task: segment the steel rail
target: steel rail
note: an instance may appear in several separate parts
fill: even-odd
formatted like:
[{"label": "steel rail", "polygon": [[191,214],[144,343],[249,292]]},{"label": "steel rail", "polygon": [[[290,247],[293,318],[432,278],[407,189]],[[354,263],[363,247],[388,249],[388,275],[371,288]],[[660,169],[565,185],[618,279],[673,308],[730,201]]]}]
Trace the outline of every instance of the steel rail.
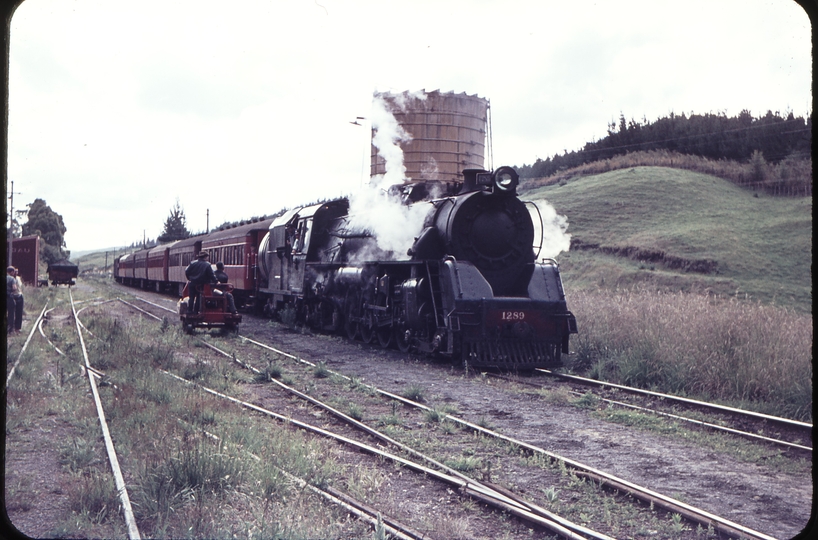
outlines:
[{"label": "steel rail", "polygon": [[222,393],[169,372],[162,370],[159,371],[180,381],[200,388],[204,391],[211,394],[304,430],[335,440],[376,456],[391,460],[412,470],[457,487],[459,491],[470,495],[474,493],[482,500],[549,529],[554,532],[572,540],[586,540],[584,537],[560,525],[521,507],[516,502],[493,490],[487,490],[481,485],[471,483],[385,451],[375,447],[292,418],[274,412],[259,406]]},{"label": "steel rail", "polygon": [[[425,460],[446,471],[446,475],[437,478],[458,486],[460,490],[475,498],[545,527],[552,531],[570,538],[580,540],[579,532],[601,540],[613,540],[611,537],[571,522],[536,505],[522,500],[515,496],[507,496],[498,491],[472,479],[408,447],[332,408],[276,380],[271,380],[284,389],[325,409],[371,435]],[[293,423],[301,427],[348,444],[363,444],[348,438],[304,424],[231,397],[164,371],[162,372],[178,379],[200,387],[210,393],[272,416]],[[261,371],[202,339],[201,341],[209,348],[257,374]],[[412,468],[407,461],[364,444],[358,448],[392,459],[401,459],[401,463]],[[434,476],[443,474],[417,464],[421,472]],[[119,298],[124,303],[158,320],[157,316]],[[273,348],[276,353],[295,359],[296,357]],[[264,345],[249,338],[240,336],[243,339],[258,345]],[[140,298],[135,297],[157,307],[166,308]],[[459,478],[460,484],[450,479]],[[313,366],[310,362],[302,361]]]},{"label": "steel rail", "polygon": [[[384,529],[391,535],[402,540],[422,540],[427,537],[391,518],[381,516],[376,512],[368,511],[366,505],[337,490],[330,492],[322,490],[291,474],[286,471],[279,469],[286,476],[320,496],[344,508],[351,513],[377,527],[379,515],[382,520]],[[105,375],[91,367],[87,367],[95,377],[100,378]],[[218,438],[218,436],[205,432],[208,436]],[[145,314],[153,315],[145,311],[140,310]],[[209,347],[214,348],[211,344],[205,343]],[[139,309],[137,306],[130,306]]]},{"label": "steel rail", "polygon": [[127,529],[127,533],[130,540],[139,540],[141,537],[136,523],[128,494],[110,433],[108,427],[103,408],[83,337],[72,294],[69,287],[69,297],[71,301],[71,307],[85,363],[86,371],[96,408],[110,465],[112,470]]},{"label": "steel rail", "polygon": [[546,518],[554,521],[569,529],[600,539],[606,539],[610,537],[574,523],[538,506],[526,501],[510,491],[503,493],[499,492],[495,487],[491,487],[485,482],[478,481],[396,440],[326,404],[275,379],[270,380],[284,390],[326,411],[352,426],[380,440],[413,456],[439,468],[450,475],[458,477],[471,484],[482,486],[486,491],[493,490],[506,496],[518,505]]},{"label": "steel rail", "polygon": [[809,423],[765,414],[692,399],[635,388],[608,382],[600,381],[577,376],[559,373],[544,369],[537,368],[535,371],[562,378],[596,386],[605,386],[619,389],[630,392],[699,406],[747,416],[770,421],[794,427],[809,429],[813,429],[813,424]]},{"label": "steel rail", "polygon": [[345,509],[359,518],[367,521],[377,530],[379,524],[391,535],[401,540],[425,540],[427,536],[381,513],[365,504],[330,486],[323,490],[281,469],[277,469],[283,474],[299,485],[302,489],[306,488],[329,501]]},{"label": "steel rail", "polygon": [[43,328],[43,323],[48,319],[49,314],[56,308],[52,308],[46,312],[45,312],[44,316],[39,320],[38,326],[39,332],[44,339],[56,350],[56,352],[62,356],[66,356],[66,354],[55,345],[45,334]]},{"label": "steel rail", "polygon": [[[698,420],[683,416],[605,398],[599,397],[598,399],[602,402],[636,410],[642,412],[663,416],[703,427],[769,443],[807,451],[813,451],[812,447],[802,445],[756,434],[732,428]],[[544,387],[540,384],[495,374],[489,374],[489,376],[502,379],[518,384],[527,385],[542,389]],[[577,391],[571,390],[570,392],[578,396],[584,395]]]},{"label": "steel rail", "polygon": [[[600,398],[601,401],[623,407],[667,417],[705,427],[715,430],[733,434],[770,443],[807,451],[813,451],[812,447],[768,437],[744,431],[686,417],[622,402],[605,398]],[[576,395],[583,395],[579,392],[572,392]]]},{"label": "steel rail", "polygon": [[[360,518],[368,522],[377,530],[379,522],[388,533],[401,540],[424,540],[427,536],[383,514],[347,494],[328,486],[324,489],[319,488],[292,474],[279,467],[273,466],[276,470],[298,485],[303,489],[307,489],[327,500],[341,507]],[[200,429],[205,436],[215,441],[221,441],[220,437],[201,428],[197,428],[181,418],[177,418],[177,421],[191,429]],[[245,449],[241,449],[248,455],[258,462],[263,461],[260,457]]]},{"label": "steel rail", "polygon": [[[52,342],[45,334],[43,328],[43,323],[47,320],[48,316],[55,308],[51,308],[46,312],[44,316],[39,322],[38,328],[41,335],[46,341],[56,352],[62,356],[67,357],[67,355]],[[86,367],[84,363],[80,363],[80,367],[82,374],[89,369],[95,377],[101,380],[105,375],[104,373],[92,367]],[[71,377],[77,376],[75,375]]]},{"label": "steel rail", "polygon": [[135,295],[133,295],[134,297],[135,298],[139,300],[148,304],[164,310],[175,314],[178,315],[176,311],[156,303],[150,301]]},{"label": "steel rail", "polygon": [[[635,497],[671,512],[678,513],[691,521],[701,524],[705,527],[712,526],[714,529],[729,535],[753,538],[761,540],[777,540],[770,536],[682,502],[570,459],[553,453],[541,448],[499,433],[451,415],[447,413],[446,418],[476,431],[518,446],[532,453],[544,455],[550,459],[563,462],[584,475],[598,480],[623,492],[630,493]],[[430,407],[370,385],[363,385],[380,394],[421,410],[430,411]],[[248,337],[240,336],[249,342],[311,366],[315,364],[256,341]],[[335,375],[351,380],[349,376],[328,370]]]},{"label": "steel rail", "polygon": [[[678,513],[690,520],[706,526],[713,525],[714,529],[724,533],[763,540],[776,540],[775,538],[710,513],[682,502],[619,478],[613,475],[522,441],[501,434],[448,414],[446,418],[468,427],[473,430],[514,444],[531,452],[543,455],[553,460],[560,461],[573,468],[580,473],[621,491],[632,495],[637,498],[671,512]],[[426,406],[396,395],[393,397],[409,404],[428,410]]]},{"label": "steel rail", "polygon": [[137,310],[142,313],[147,315],[159,321],[163,319],[137,306],[118,297],[117,300]]},{"label": "steel rail", "polygon": [[[81,313],[86,309],[94,307],[113,301],[112,299],[95,302],[99,299],[94,299],[95,303],[91,305],[83,307],[76,312],[77,317]],[[98,339],[96,335],[95,335],[83,324],[81,320],[78,319],[79,324],[82,328],[84,330],[90,335],[96,339]]]},{"label": "steel rail", "polygon": [[4,391],[7,389],[8,385],[28,346],[44,314],[48,304],[47,300],[38,317],[34,323],[23,346],[7,376],[5,384]]},{"label": "steel rail", "polygon": [[[622,491],[630,493],[641,500],[679,514],[694,522],[707,526],[713,526],[714,529],[724,533],[763,540],[776,540],[775,538],[671,498],[570,459],[563,457],[522,441],[506,436],[454,416],[447,414],[446,418],[476,431],[516,445],[531,452],[541,454],[551,459],[565,463],[589,478],[595,478]],[[238,336],[243,340],[286,357],[314,367],[313,363],[244,336]],[[424,405],[369,385],[363,385],[378,393],[411,406],[425,410],[432,410]],[[329,370],[333,374],[351,380],[348,376]],[[606,386],[617,386],[607,383],[600,383]],[[686,400],[673,396],[666,396],[677,399]],[[704,406],[713,405],[701,402]],[[599,381],[588,380],[594,383]]]},{"label": "steel rail", "polygon": [[[602,540],[614,540],[606,535],[574,523],[545,509],[531,503],[510,492],[504,494],[482,482],[477,481],[414,449],[397,441],[386,435],[322,402],[295,389],[275,379],[269,379],[284,390],[321,408],[354,427],[366,433],[437,467],[452,476],[457,477],[471,485],[474,492],[488,493],[495,499],[499,499],[498,495],[504,495],[507,500],[503,501],[504,509],[511,511],[511,507],[525,510],[553,521],[571,530]],[[263,373],[253,366],[241,361],[237,357],[219,349],[213,345],[203,342],[210,348],[231,359],[240,365],[257,374]],[[476,490],[473,486],[479,486],[481,490]]]}]

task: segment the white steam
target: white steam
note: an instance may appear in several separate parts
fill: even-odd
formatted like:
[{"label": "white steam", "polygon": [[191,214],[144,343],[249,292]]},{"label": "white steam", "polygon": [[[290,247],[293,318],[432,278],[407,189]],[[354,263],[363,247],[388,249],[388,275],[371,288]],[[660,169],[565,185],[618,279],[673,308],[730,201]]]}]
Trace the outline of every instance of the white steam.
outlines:
[{"label": "white steam", "polygon": [[[388,102],[383,95],[375,94],[371,119],[373,134],[372,143],[385,163],[385,173],[371,177],[370,183],[350,196],[349,226],[352,231],[370,233],[375,241],[371,248],[356,254],[357,260],[408,260],[407,252],[422,231],[423,223],[432,207],[427,203],[419,202],[412,205],[403,204],[398,195],[389,195],[389,187],[407,182],[403,151],[400,144],[411,141],[411,134],[406,132],[393,115],[392,110],[404,110],[409,100],[426,100],[426,95],[422,92],[413,94],[405,92],[395,95],[390,93]],[[542,242],[539,258],[553,258],[570,248],[571,235],[566,232],[568,227],[567,218],[558,214],[552,205],[544,200],[533,201],[540,214],[529,205],[535,230],[535,248]],[[423,179],[435,179],[437,171],[436,164],[432,161],[420,171]],[[540,215],[542,219],[542,231],[540,225]]]},{"label": "white steam", "polygon": [[[402,203],[399,197],[388,194],[389,186],[406,183],[403,151],[399,143],[411,141],[411,135],[398,124],[387,103],[381,95],[375,95],[371,120],[373,132],[372,144],[385,162],[385,174],[372,177],[369,184],[350,196],[350,225],[353,230],[368,232],[374,236],[377,248],[368,253],[358,253],[360,259],[371,259],[387,257],[395,259],[408,259],[407,252],[422,229],[424,219],[429,211],[429,205],[423,203],[407,206]],[[403,108],[410,97],[419,99],[419,96],[404,93],[392,97],[398,107]]]},{"label": "white steam", "polygon": [[[539,217],[536,211],[530,208],[535,231],[535,250],[542,237],[542,247],[539,256],[540,259],[545,258],[554,258],[560,253],[569,251],[570,247],[571,235],[566,232],[568,227],[567,217],[558,214],[553,206],[545,199],[531,201],[536,205],[539,210]],[[540,228],[540,215],[542,219],[542,232]]]}]

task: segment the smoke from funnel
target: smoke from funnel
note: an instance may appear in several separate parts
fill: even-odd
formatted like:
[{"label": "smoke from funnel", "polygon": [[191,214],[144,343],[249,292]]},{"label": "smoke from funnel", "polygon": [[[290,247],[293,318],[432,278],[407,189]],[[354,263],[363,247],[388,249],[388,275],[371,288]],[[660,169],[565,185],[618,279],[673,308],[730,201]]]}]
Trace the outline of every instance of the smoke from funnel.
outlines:
[{"label": "smoke from funnel", "polygon": [[[408,250],[421,230],[425,218],[430,209],[430,205],[422,203],[409,206],[403,204],[397,196],[391,195],[388,190],[390,186],[407,182],[403,151],[399,143],[411,141],[411,136],[399,124],[390,110],[389,105],[381,96],[376,95],[373,101],[373,108],[371,119],[373,134],[372,143],[386,163],[385,174],[372,176],[369,184],[350,196],[350,226],[355,230],[370,233],[375,238],[378,253],[366,253],[366,258],[406,259]],[[405,99],[399,99],[394,102],[400,107],[405,103]]]}]

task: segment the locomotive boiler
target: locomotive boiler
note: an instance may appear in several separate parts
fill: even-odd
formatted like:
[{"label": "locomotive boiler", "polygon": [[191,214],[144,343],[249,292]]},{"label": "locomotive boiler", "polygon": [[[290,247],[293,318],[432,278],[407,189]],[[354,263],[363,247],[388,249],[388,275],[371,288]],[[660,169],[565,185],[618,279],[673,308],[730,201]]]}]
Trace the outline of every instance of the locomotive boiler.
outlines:
[{"label": "locomotive boiler", "polygon": [[315,329],[343,332],[350,338],[370,343],[376,340],[383,346],[438,354],[475,368],[525,369],[560,366],[562,353],[568,353],[569,335],[577,332],[576,320],[567,307],[557,262],[547,259],[536,261],[534,224],[526,204],[517,197],[518,176],[510,166],[492,171],[465,169],[463,182],[421,182],[391,187],[392,196],[426,216],[407,253],[386,252],[378,243],[379,226],[358,227],[346,198],[289,211],[273,222],[258,248],[258,297],[265,299],[265,310],[270,313],[289,311]]}]

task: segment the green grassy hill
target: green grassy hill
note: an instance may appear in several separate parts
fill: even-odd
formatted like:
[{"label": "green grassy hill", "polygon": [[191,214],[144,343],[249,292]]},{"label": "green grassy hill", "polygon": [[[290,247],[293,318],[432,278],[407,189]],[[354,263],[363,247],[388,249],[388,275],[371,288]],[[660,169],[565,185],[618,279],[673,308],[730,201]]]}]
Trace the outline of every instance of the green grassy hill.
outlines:
[{"label": "green grassy hill", "polygon": [[572,241],[571,251],[559,255],[566,289],[579,289],[629,287],[639,284],[662,289],[710,291],[719,295],[736,296],[811,312],[812,198],[771,197],[753,192],[716,177],[666,167],[635,167],[592,176],[575,178],[558,185],[540,187],[527,191],[523,185],[522,197],[530,200],[547,199],[561,215],[567,215]]},{"label": "green grassy hill", "polygon": [[112,248],[79,252],[76,254],[72,253],[70,261],[78,265],[80,273],[103,273],[107,269],[108,273],[112,272],[113,262],[116,257],[136,250],[134,249],[122,247],[118,248]]}]

